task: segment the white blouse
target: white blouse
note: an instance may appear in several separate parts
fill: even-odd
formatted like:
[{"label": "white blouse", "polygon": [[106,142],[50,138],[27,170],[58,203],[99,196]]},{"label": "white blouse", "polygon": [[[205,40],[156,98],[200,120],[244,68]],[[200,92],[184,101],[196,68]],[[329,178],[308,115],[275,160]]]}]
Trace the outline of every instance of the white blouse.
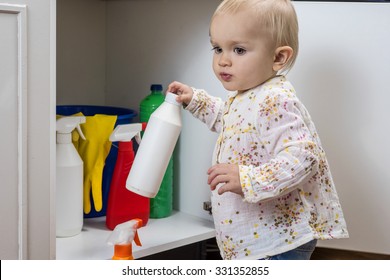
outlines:
[{"label": "white blouse", "polygon": [[240,180],[244,196],[229,192],[219,195],[215,189],[211,194],[212,208],[218,245],[223,259],[259,259],[289,251],[314,239],[348,238],[348,234],[343,214],[326,157],[314,125],[307,110],[297,97],[294,89],[284,76],[277,76],[257,87],[240,94],[230,93],[226,102],[207,94],[204,90],[194,89],[194,97],[186,109],[203,122],[212,130],[219,133],[213,156],[213,164],[226,163],[239,165]]}]

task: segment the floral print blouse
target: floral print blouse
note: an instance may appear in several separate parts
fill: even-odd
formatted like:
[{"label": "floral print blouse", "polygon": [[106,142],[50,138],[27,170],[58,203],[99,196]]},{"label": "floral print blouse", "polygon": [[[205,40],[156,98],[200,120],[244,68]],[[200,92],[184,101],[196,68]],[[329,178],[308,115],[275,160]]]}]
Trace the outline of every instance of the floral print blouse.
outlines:
[{"label": "floral print blouse", "polygon": [[314,125],[307,110],[297,97],[294,89],[284,76],[276,76],[256,88],[240,93],[229,93],[228,99],[225,103],[219,98],[210,96],[204,90],[194,89],[194,97],[186,109],[203,122],[212,130],[219,133],[213,156],[213,165],[219,163],[239,164],[240,180],[244,196],[229,192],[218,196],[217,189],[211,193],[212,209],[218,246],[224,259],[259,259],[289,251],[314,239],[348,238],[348,234],[344,218],[326,157]]}]

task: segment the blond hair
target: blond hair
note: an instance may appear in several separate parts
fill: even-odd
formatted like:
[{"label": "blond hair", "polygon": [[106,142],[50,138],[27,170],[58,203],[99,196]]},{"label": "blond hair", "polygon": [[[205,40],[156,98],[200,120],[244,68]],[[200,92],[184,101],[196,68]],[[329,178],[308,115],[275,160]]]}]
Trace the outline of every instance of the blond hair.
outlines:
[{"label": "blond hair", "polygon": [[296,60],[299,48],[298,31],[299,30],[297,16],[294,8],[290,0],[224,0],[218,7],[214,13],[213,19],[215,15],[226,13],[235,13],[245,8],[255,12],[258,21],[259,27],[265,27],[271,34],[275,45],[275,49],[282,46],[290,46],[293,50],[293,55],[282,70],[287,71],[292,68]]}]

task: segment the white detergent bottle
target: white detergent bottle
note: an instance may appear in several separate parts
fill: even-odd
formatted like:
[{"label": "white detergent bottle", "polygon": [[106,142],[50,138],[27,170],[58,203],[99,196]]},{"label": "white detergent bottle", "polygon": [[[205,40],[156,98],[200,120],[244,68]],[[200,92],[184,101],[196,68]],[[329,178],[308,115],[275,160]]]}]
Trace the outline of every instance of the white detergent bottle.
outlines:
[{"label": "white detergent bottle", "polygon": [[74,129],[78,130],[80,136],[85,139],[80,127],[80,123],[85,123],[86,119],[84,116],[64,117],[57,120],[56,125],[57,136],[56,147],[56,237],[68,237],[76,235],[81,232],[83,224],[83,162],[72,142],[72,136],[71,134]]},{"label": "white detergent bottle", "polygon": [[126,182],[127,189],[145,197],[154,198],[158,192],[164,175],[173,152],[180,133],[182,124],[181,117],[181,104],[176,101],[176,95],[172,93],[167,93],[164,101],[152,114],[148,122],[141,142],[139,147],[132,167]]}]

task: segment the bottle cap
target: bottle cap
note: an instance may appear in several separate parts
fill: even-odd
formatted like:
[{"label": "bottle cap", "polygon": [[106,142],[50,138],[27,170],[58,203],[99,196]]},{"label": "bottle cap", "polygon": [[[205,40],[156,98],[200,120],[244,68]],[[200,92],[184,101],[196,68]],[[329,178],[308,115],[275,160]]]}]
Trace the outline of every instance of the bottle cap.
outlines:
[{"label": "bottle cap", "polygon": [[114,246],[114,256],[111,258],[118,260],[133,260],[134,258],[132,252],[132,245],[130,244],[119,244]]},{"label": "bottle cap", "polygon": [[165,97],[165,101],[172,104],[179,106],[183,105],[182,104],[176,101],[177,95],[173,93],[169,92],[168,91]]},{"label": "bottle cap", "polygon": [[162,85],[160,84],[152,84],[150,88],[151,91],[162,91],[163,89]]}]

